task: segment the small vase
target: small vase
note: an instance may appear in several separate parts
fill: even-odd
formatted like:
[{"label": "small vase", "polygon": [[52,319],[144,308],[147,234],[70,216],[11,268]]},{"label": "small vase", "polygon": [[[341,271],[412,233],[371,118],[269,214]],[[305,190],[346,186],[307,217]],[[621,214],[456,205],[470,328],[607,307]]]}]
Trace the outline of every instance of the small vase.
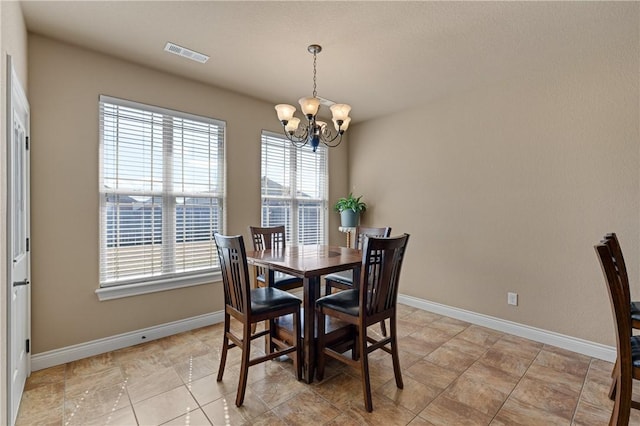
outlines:
[{"label": "small vase", "polygon": [[359,213],[349,209],[350,210],[345,210],[341,212],[340,211],[341,217],[341,226],[344,227],[356,227],[358,224],[359,217]]}]

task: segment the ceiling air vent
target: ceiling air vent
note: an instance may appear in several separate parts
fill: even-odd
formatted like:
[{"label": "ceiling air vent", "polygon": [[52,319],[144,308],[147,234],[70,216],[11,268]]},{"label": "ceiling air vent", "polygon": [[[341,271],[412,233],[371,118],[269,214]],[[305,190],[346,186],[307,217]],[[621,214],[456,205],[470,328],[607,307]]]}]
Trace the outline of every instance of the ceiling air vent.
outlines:
[{"label": "ceiling air vent", "polygon": [[209,56],[180,46],[168,41],[164,49],[166,51],[186,58],[192,60],[202,63],[207,63]]},{"label": "ceiling air vent", "polygon": [[333,101],[319,96],[315,96],[319,99],[321,105],[323,105],[327,107],[330,107],[337,103]]}]

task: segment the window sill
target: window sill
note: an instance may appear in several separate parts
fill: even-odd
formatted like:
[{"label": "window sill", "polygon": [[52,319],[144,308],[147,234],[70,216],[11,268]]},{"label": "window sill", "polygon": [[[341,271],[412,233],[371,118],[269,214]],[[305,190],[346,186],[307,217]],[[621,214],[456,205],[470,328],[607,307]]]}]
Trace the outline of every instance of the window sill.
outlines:
[{"label": "window sill", "polygon": [[222,281],[221,271],[216,272],[186,277],[165,279],[150,282],[130,284],[118,285],[100,288],[94,291],[98,297],[99,301],[104,301],[121,298],[175,289],[189,287]]}]

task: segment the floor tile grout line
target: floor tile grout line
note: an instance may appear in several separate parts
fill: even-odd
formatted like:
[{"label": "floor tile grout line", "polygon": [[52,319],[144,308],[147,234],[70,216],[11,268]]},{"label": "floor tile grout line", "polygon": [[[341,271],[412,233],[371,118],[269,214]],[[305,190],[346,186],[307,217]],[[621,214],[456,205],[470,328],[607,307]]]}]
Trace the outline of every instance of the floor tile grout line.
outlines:
[{"label": "floor tile grout line", "polygon": [[591,371],[592,365],[594,361],[595,360],[591,359],[589,364],[589,368],[588,368],[584,378],[582,384],[580,391],[578,395],[578,399],[575,407],[574,410],[571,421],[571,424],[574,424],[578,411],[584,390],[587,382],[587,378],[589,377],[589,372]]},{"label": "floor tile grout line", "polygon": [[[130,408],[132,412],[137,425],[141,424],[140,423],[133,402],[129,393],[129,387],[127,386],[126,390],[128,399],[129,401]],[[128,379],[128,377],[125,373],[124,369],[122,367],[121,363],[118,361],[116,361],[119,369],[120,369],[122,376],[126,379]]]},{"label": "floor tile grout line", "polygon": [[[582,361],[588,360],[588,367],[585,374],[581,377],[582,381],[578,382],[571,380],[572,383],[569,389],[565,389],[562,385],[558,391],[569,394],[569,390],[575,389],[575,393],[570,391],[571,395],[576,395],[575,404],[571,403],[564,405],[563,409],[565,413],[570,410],[571,415],[570,419],[564,418],[572,422],[579,418],[585,419],[584,415],[595,415],[597,414],[590,414],[594,408],[603,413],[609,410],[608,405],[604,404],[604,399],[600,400],[593,399],[594,396],[605,396],[599,394],[603,392],[601,384],[604,374],[600,374],[599,369],[605,369],[604,364],[602,368],[594,358],[587,357],[579,360],[581,364],[587,364]],[[565,354],[563,351],[556,351],[557,348],[550,345],[543,345],[542,348],[537,348],[537,352],[533,358],[526,364],[522,364],[525,368],[523,373],[515,384],[491,419],[492,422],[497,418],[507,402],[513,398],[513,393],[522,382],[525,377],[529,377],[546,384],[543,376],[537,377],[533,375],[527,376],[528,372],[540,357],[540,354],[547,349],[551,352],[567,359],[567,361],[571,361],[570,353]],[[58,418],[61,418],[65,424],[70,421],[65,415],[65,408],[70,401],[68,392],[70,380],[72,373],[76,368],[75,364],[68,363],[64,365],[62,395],[56,398],[57,402],[62,401],[62,412]],[[488,353],[504,337],[510,335],[507,333],[500,333],[502,337],[495,341],[489,346],[484,347],[482,352],[478,356],[474,356],[475,358],[471,364],[459,372],[456,371],[456,375],[454,381],[450,383],[433,398],[429,404],[433,403],[437,398],[441,397],[444,392],[451,388],[452,384],[468,371],[471,368],[478,365]],[[189,380],[187,375],[178,374],[178,361],[172,361],[178,358],[174,352],[171,363],[173,370],[180,378],[181,382],[195,401],[197,409],[202,410],[202,406],[189,389],[189,383],[194,382]],[[468,323],[465,328],[449,336],[447,340],[426,352],[419,354],[419,358],[412,360],[417,363],[420,360],[424,360],[431,354],[447,343],[456,338],[466,330],[473,325]],[[386,382],[376,387],[376,395],[385,397],[384,401],[389,401],[404,410],[407,410],[407,420],[410,416],[412,421],[419,417],[422,410],[416,413],[397,403],[391,398],[381,393],[380,389],[388,382],[393,381],[393,377]],[[217,333],[216,329],[210,329],[210,334],[203,332],[198,334],[200,341],[215,350],[213,343],[216,339]],[[564,360],[559,363],[554,362],[544,364],[549,368],[560,371],[564,371],[570,374],[581,371],[568,364],[563,370]],[[420,322],[421,326],[431,326],[432,328],[440,330],[440,328],[434,326],[434,323],[448,317],[441,316],[434,320],[432,316],[427,322],[427,317],[420,317]],[[44,380],[39,376],[33,383],[34,387],[43,386],[55,382],[60,383],[58,378],[51,376],[55,379],[51,382],[46,376]],[[132,396],[129,392],[129,383],[127,383],[125,388],[127,392],[127,397],[136,422],[138,421],[136,413],[133,407]],[[87,364],[79,364],[80,370],[76,371],[82,373],[87,368],[92,368],[96,366],[100,367],[99,362],[93,365],[90,360]],[[39,399],[38,394],[34,393],[34,398],[35,404],[31,403],[28,409],[33,409],[37,410]],[[561,381],[555,382],[551,379],[547,385],[557,389],[557,385],[561,384]],[[273,408],[266,407],[269,409],[266,412],[272,413],[286,424],[288,421],[276,415]],[[603,401],[600,405],[595,405],[584,400],[585,395],[592,401]],[[551,413],[556,411],[547,411],[543,407],[531,406],[541,413],[547,412]],[[117,365],[120,369],[122,377],[124,377],[123,363],[118,362]],[[310,391],[326,400],[326,399],[319,394],[315,388],[311,388]],[[346,412],[334,406],[339,412],[338,416]],[[512,369],[509,362],[503,368],[508,369]],[[79,382],[74,381],[74,389],[78,388]],[[402,369],[403,373],[410,367],[409,364]],[[463,340],[473,343],[475,339],[471,338],[469,340],[465,339]],[[92,418],[89,412],[86,418],[87,421]],[[174,341],[182,344],[181,338]],[[86,413],[82,412],[80,416],[84,418]],[[205,418],[212,423],[208,416],[205,414]],[[405,317],[411,317],[410,313],[406,313]],[[595,388],[598,393],[597,395],[592,392]],[[449,332],[444,327],[441,331]],[[602,414],[598,414],[594,418],[598,418]],[[416,332],[408,333],[407,337]],[[258,394],[258,399],[264,402]],[[585,410],[580,407],[590,407]],[[416,355],[410,355],[412,359]],[[339,372],[336,374],[343,374],[343,372]],[[481,340],[476,340],[476,342],[481,342]],[[173,341],[167,341],[168,344]],[[594,384],[598,385],[597,389]],[[415,349],[419,349],[418,345]],[[488,365],[485,361],[484,365]],[[34,416],[30,418],[38,418]],[[583,368],[582,372],[584,372],[584,365]],[[42,416],[42,411],[39,415]],[[260,379],[263,380],[267,377]]]},{"label": "floor tile grout line", "polygon": [[68,363],[65,363],[64,374],[64,379],[62,405],[62,419],[63,425],[67,425],[66,418],[66,402],[67,394],[66,389],[67,391],[68,370],[69,368]]},{"label": "floor tile grout line", "polygon": [[524,373],[520,377],[507,396],[493,417],[490,423],[494,421],[504,406],[511,397],[514,391],[517,387],[522,381],[531,367],[532,366],[542,350],[543,350],[544,346],[541,346],[538,350],[536,354],[529,363]]},{"label": "floor tile grout line", "polygon": [[[577,409],[580,403],[582,392],[591,364],[593,361],[593,359],[590,359],[589,367],[583,379],[583,382],[581,386],[580,392],[577,393],[578,397],[572,414],[571,419],[566,419],[572,424],[574,418],[576,413],[577,413]],[[527,374],[530,368],[535,362],[548,345],[543,345],[525,372],[521,378],[519,382],[523,380]],[[530,380],[546,385],[547,384],[535,378],[530,378]],[[559,370],[553,367],[549,366],[547,368],[552,370],[559,371]],[[557,391],[568,396],[572,396],[560,390]],[[557,355],[564,356],[555,352],[550,352]],[[576,376],[571,373],[566,373],[572,375]],[[510,393],[508,400],[511,396]],[[543,409],[539,407],[535,408]],[[549,352],[551,351],[546,351]],[[514,389],[515,391],[515,386]]]},{"label": "floor tile grout line", "polygon": [[[481,355],[472,363],[466,368],[459,373],[456,378],[438,393],[421,412],[425,410],[438,398],[443,395],[446,390],[450,387],[467,371],[480,359],[489,351],[489,348],[486,348],[482,355]],[[421,359],[431,363],[431,362],[425,359],[432,353],[434,352],[445,344],[449,342],[453,339],[461,334],[472,326],[470,323],[466,328],[455,334],[448,340],[437,348],[427,354]],[[462,340],[470,343],[474,343],[462,338]],[[473,407],[468,407],[474,409]]]}]

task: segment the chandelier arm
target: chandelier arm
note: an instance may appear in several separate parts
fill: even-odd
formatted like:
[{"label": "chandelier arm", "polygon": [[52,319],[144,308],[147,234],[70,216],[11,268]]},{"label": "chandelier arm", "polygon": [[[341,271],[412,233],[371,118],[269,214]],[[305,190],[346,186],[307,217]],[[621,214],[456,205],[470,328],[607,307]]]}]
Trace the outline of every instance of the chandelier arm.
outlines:
[{"label": "chandelier arm", "polygon": [[[320,141],[325,145],[329,147],[336,147],[341,144],[343,134],[339,133],[337,133],[334,137],[328,140],[325,140],[325,138],[320,138]],[[332,143],[337,139],[339,140],[335,143]]]},{"label": "chandelier arm", "polygon": [[302,141],[297,141],[290,139],[289,139],[294,146],[298,148],[301,148],[305,146],[309,141],[308,139],[300,140]]},{"label": "chandelier arm", "polygon": [[299,148],[303,147],[304,146],[308,143],[308,138],[299,139],[290,137],[290,135],[286,134],[287,139],[295,146]]},{"label": "chandelier arm", "polygon": [[296,133],[291,134],[291,133],[286,131],[286,127],[287,126],[283,125],[284,134],[287,139],[293,143],[299,143],[304,141],[304,144],[300,146],[304,146],[308,137],[308,131],[306,130],[301,134],[294,134]]},{"label": "chandelier arm", "polygon": [[326,127],[321,131],[320,138],[325,144],[330,143],[337,139],[340,135],[340,138],[344,132],[340,132],[338,131],[334,134],[330,129],[329,131]]}]

